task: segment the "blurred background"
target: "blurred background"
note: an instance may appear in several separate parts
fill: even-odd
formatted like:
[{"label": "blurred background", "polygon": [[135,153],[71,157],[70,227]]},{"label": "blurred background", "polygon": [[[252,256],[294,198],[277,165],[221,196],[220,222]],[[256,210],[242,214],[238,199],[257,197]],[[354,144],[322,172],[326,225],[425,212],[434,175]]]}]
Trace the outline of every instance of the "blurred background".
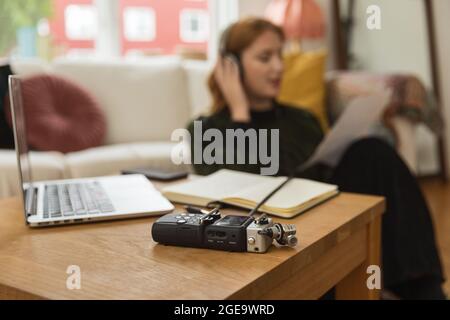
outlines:
[{"label": "blurred background", "polygon": [[[98,0],[0,0],[0,59],[52,61],[59,59],[101,60],[124,60],[159,57],[178,57],[189,60],[200,60],[211,66],[217,57],[217,44],[221,33],[230,23],[247,16],[265,16],[284,27],[291,44],[299,44],[301,52],[323,48],[327,51],[325,71],[343,70],[368,72],[374,74],[407,74],[418,78],[430,98],[428,110],[435,108],[438,112],[426,112],[413,132],[419,150],[411,166],[418,175],[441,175],[446,177],[450,163],[448,153],[450,146],[447,132],[443,125],[444,119],[450,116],[450,63],[447,57],[450,52],[450,41],[445,34],[447,22],[450,17],[450,4],[445,1],[421,0],[374,1],[334,0]],[[369,14],[368,7],[375,4],[381,9],[381,30],[369,30],[366,24]]]},{"label": "blurred background", "polygon": [[103,0],[20,0],[14,1],[0,0],[2,36],[0,42],[0,55],[5,56],[53,58],[60,56],[74,56],[78,57],[95,56],[118,56],[164,54],[173,54],[186,48],[204,55],[207,51],[210,27],[209,22],[210,14],[207,0]]},{"label": "blurred background", "polygon": [[[0,131],[0,143],[3,136],[9,135],[9,144],[0,145],[0,198],[17,194],[12,132],[2,108],[3,102],[7,103],[7,77],[11,72],[26,77],[43,75],[63,77],[82,87],[96,99],[107,126],[102,143],[85,146],[65,146],[69,149],[56,150],[53,146],[33,147],[37,151],[55,151],[61,153],[40,153],[35,156],[44,157],[40,168],[34,171],[40,179],[50,179],[114,174],[128,166],[170,164],[170,133],[207,110],[210,105],[206,81],[217,57],[219,37],[229,24],[247,16],[263,16],[282,27],[287,35],[287,51],[295,55],[295,59],[287,60],[287,71],[280,98],[290,104],[309,109],[329,128],[352,99],[360,95],[372,94],[380,87],[390,87],[395,93],[392,104],[386,107],[387,120],[379,131],[398,151],[414,174],[419,178],[438,222],[440,247],[448,270],[450,263],[450,240],[449,235],[450,185],[447,181],[450,164],[450,132],[446,126],[450,117],[450,40],[448,32],[450,17],[450,1],[424,0],[134,0],[0,0]],[[375,5],[379,10],[380,28],[369,29],[366,21],[378,12],[368,9]],[[67,130],[82,137],[83,131]],[[39,102],[39,97],[30,97],[28,101]],[[76,125],[78,120],[72,119],[71,125]],[[33,121],[48,121],[42,117]],[[57,94],[49,89],[48,95]]]}]

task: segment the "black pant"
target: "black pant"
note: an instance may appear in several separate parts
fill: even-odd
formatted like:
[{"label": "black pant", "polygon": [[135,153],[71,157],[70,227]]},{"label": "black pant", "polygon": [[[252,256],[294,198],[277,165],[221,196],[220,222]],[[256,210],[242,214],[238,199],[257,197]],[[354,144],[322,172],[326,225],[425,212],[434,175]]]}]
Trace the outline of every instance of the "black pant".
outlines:
[{"label": "black pant", "polygon": [[385,288],[395,288],[422,279],[429,279],[441,288],[441,284],[444,280],[440,260],[436,247],[433,224],[427,204],[415,178],[393,148],[381,140],[374,138],[367,138],[354,143],[346,152],[338,165],[332,172],[331,177],[327,181],[339,186],[340,191],[344,192],[361,193],[382,196],[386,198],[386,211],[382,219],[382,259],[383,283]]}]

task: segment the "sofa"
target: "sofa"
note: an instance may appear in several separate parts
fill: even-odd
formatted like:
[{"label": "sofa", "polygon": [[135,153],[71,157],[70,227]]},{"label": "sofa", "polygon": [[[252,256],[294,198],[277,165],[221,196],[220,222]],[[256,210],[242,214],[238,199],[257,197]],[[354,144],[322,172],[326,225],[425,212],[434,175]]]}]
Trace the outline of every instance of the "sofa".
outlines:
[{"label": "sofa", "polygon": [[[63,76],[83,86],[93,94],[104,110],[108,128],[104,146],[78,152],[66,154],[55,152],[31,152],[32,174],[34,181],[114,175],[125,169],[152,167],[170,168],[174,166],[171,161],[171,151],[176,142],[171,141],[171,134],[176,129],[185,127],[191,120],[207,110],[209,99],[206,82],[211,66],[207,62],[182,60],[176,57],[156,57],[143,60],[118,61],[76,60],[59,60],[49,63],[37,60],[11,61],[12,68],[15,73],[24,76],[40,73],[48,73]],[[11,150],[0,150],[0,198],[9,197],[19,194],[18,175],[15,152]],[[417,159],[414,138],[414,124],[407,119],[400,117],[394,119],[398,137],[401,141],[398,151],[414,172],[417,167]]]}]

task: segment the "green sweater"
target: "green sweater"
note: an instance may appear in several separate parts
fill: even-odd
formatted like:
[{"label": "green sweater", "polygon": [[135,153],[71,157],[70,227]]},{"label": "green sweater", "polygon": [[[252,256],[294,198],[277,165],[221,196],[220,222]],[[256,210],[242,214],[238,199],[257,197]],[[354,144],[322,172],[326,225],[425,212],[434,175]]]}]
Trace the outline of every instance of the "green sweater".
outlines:
[{"label": "green sweater", "polygon": [[[223,135],[225,141],[225,131],[228,129],[242,129],[244,130],[252,128],[257,130],[262,129],[269,129],[268,137],[271,138],[270,129],[279,129],[279,170],[276,175],[288,176],[292,173],[294,169],[306,161],[311,155],[323,138],[323,133],[319,123],[315,117],[307,111],[297,108],[285,106],[275,102],[273,110],[261,112],[251,112],[251,123],[237,123],[232,121],[228,108],[208,117],[201,117],[195,121],[201,121],[202,129],[203,134],[207,129],[218,129]],[[269,166],[260,163],[260,157],[257,164],[249,164],[249,158],[248,151],[250,147],[248,141],[246,141],[245,149],[246,153],[246,164],[237,164],[236,158],[233,164],[226,164],[225,160],[223,164],[193,164],[194,170],[198,175],[208,175],[222,169],[228,169],[260,174],[262,168]],[[194,141],[202,141],[201,137],[195,137],[194,122],[187,127],[191,135],[191,139],[192,163],[194,163]],[[316,173],[310,171],[300,175],[306,177],[314,177]],[[225,147],[219,150],[223,155],[224,160],[226,156],[227,150]],[[201,149],[203,150],[212,142],[204,142],[203,140]],[[270,139],[267,139],[267,149],[270,157]],[[236,145],[234,145],[235,157],[238,152]],[[260,140],[258,135],[258,144],[259,146]]]}]

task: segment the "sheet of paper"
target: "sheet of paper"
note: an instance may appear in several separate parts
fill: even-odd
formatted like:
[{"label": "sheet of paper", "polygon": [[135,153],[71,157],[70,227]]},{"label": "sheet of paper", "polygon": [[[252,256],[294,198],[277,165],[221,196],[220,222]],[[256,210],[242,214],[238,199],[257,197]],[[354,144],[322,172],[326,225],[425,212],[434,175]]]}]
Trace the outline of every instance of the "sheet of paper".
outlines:
[{"label": "sheet of paper", "polygon": [[342,114],[311,157],[304,166],[305,168],[317,163],[322,163],[332,167],[336,166],[349,146],[354,142],[360,139],[374,135],[372,128],[380,121],[382,114],[391,95],[390,90],[386,90],[375,95],[355,98],[349,105]]}]

